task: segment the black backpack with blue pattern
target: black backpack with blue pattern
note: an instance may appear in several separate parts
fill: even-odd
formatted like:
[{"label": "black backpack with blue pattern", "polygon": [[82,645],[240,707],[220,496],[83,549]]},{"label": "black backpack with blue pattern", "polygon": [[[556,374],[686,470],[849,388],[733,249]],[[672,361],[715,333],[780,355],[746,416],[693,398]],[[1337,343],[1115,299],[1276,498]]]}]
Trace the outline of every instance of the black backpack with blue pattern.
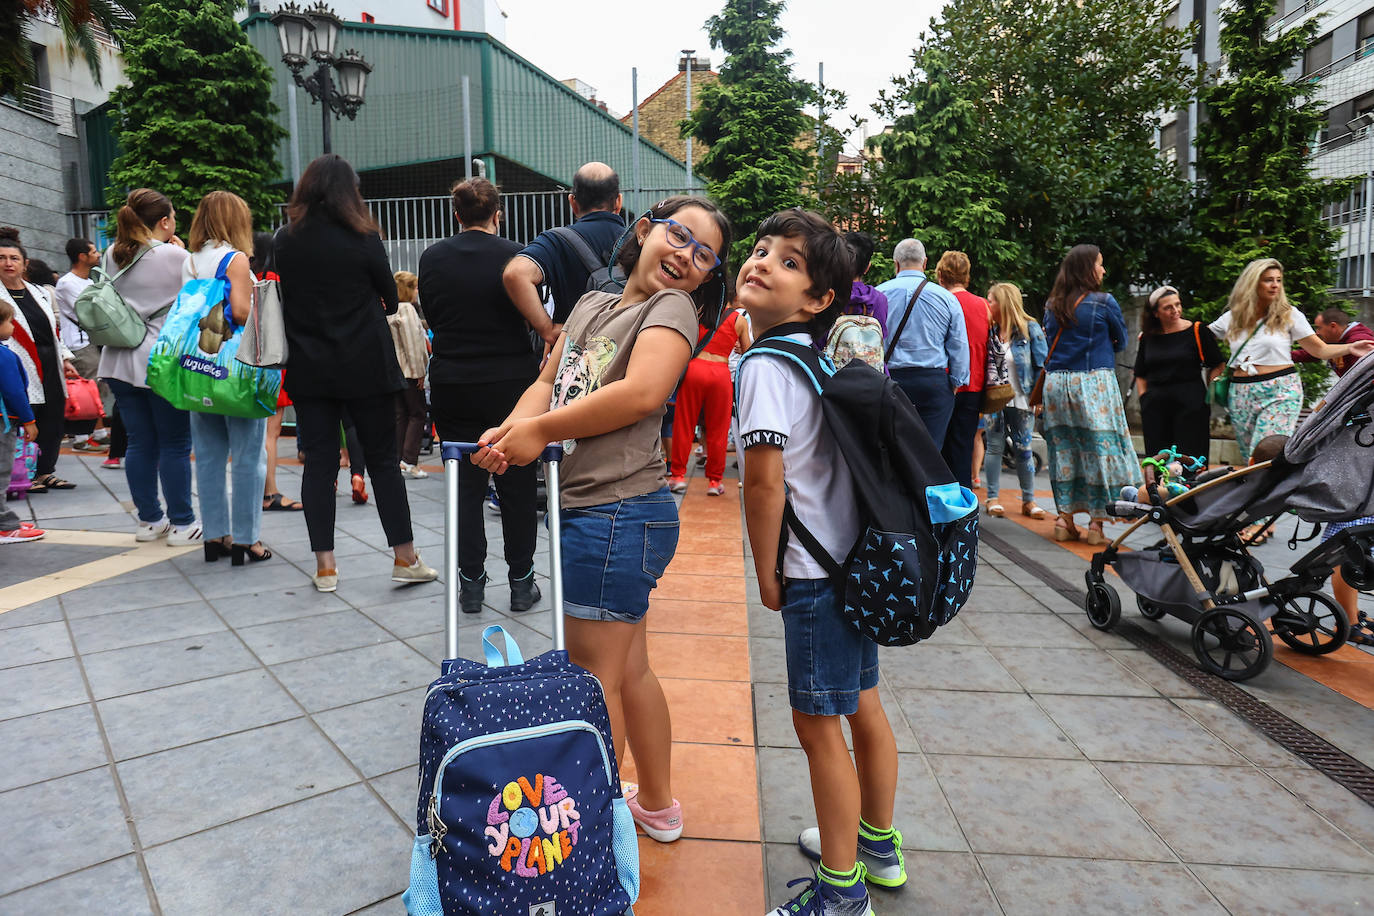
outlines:
[{"label": "black backpack with blue pattern", "polygon": [[818,393],[827,428],[836,439],[854,483],[854,498],[860,519],[860,536],[843,564],[839,564],[797,518],[789,500],[785,506],[777,569],[780,579],[789,528],[805,549],[830,573],[844,597],[844,613],[867,638],[883,646],[905,646],[927,638],[954,617],[969,598],[977,566],[978,516],[976,495],[957,483],[911,402],[890,378],[858,359],[837,370],[829,360],[810,347],[782,337],[806,327],[785,324],[761,335],[743,358],[771,355],[795,366]]}]

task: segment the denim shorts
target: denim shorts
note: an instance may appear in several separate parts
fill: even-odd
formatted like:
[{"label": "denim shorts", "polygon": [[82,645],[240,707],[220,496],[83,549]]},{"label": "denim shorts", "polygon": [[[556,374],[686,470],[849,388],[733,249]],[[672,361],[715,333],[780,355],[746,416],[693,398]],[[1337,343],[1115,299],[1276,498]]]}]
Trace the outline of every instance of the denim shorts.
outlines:
[{"label": "denim shorts", "polygon": [[656,492],[603,505],[562,510],[562,540],[565,614],[585,620],[612,620],[638,624],[647,612],[649,594],[673,557],[679,537],[679,521],[676,503],[666,486]]},{"label": "denim shorts", "polygon": [[860,692],[877,686],[879,669],[876,644],[862,635],[843,613],[841,600],[830,579],[790,580],[785,584],[782,609],[790,706],[799,713],[820,716],[849,715],[857,712]]}]

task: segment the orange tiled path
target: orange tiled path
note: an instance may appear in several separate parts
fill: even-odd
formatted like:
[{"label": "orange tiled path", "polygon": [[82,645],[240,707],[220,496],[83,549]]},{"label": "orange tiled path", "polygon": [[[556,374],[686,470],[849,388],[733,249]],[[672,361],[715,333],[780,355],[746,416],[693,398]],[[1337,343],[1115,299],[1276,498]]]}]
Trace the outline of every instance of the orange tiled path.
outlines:
[{"label": "orange tiled path", "polygon": [[[707,497],[705,478],[694,477],[681,506],[681,535],[675,556],[651,597],[647,626],[650,661],[666,692],[673,720],[673,792],[683,805],[685,829],[682,839],[666,846],[640,835],[642,892],[635,909],[637,916],[668,916],[697,910],[703,902],[698,895],[709,895],[711,916],[761,913],[765,903],[748,641],[748,624],[739,498],[734,480],[726,480],[726,496]],[[621,777],[635,779],[633,760],[627,760]]]},{"label": "orange tiled path", "polygon": [[[1374,709],[1374,656],[1349,645],[1344,646],[1327,655],[1309,656],[1295,651],[1274,639],[1274,660],[1296,670],[1317,682],[1368,708]],[[1048,514],[1043,521],[1034,521],[1021,515],[1019,511],[1019,494],[1014,492],[1002,500],[1007,512],[1006,517],[1058,546],[1086,560],[1091,560],[1093,554],[1101,548],[1080,542],[1055,542],[1052,538],[1052,527],[1054,520],[1052,491],[1036,490],[1037,498]],[[1108,526],[1107,535],[1114,538],[1125,529],[1119,525]],[[980,505],[985,501],[985,491],[980,490]]]}]

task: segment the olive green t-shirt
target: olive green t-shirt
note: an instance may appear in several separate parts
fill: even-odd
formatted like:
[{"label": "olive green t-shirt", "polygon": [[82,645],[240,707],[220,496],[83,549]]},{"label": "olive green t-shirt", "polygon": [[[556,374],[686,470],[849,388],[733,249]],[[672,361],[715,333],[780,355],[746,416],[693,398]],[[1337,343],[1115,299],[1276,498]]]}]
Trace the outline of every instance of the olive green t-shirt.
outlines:
[{"label": "olive green t-shirt", "polygon": [[[625,377],[637,335],[644,328],[662,326],[678,331],[690,344],[695,341],[698,325],[694,302],[685,292],[666,289],[637,304],[622,306],[620,296],[603,292],[589,292],[579,300],[563,328],[567,339],[555,378],[550,410],[555,409]],[[565,456],[561,469],[562,479],[561,505],[566,508],[601,505],[651,493],[664,486],[664,466],[660,437],[663,407],[636,422],[601,435],[564,442]]]}]

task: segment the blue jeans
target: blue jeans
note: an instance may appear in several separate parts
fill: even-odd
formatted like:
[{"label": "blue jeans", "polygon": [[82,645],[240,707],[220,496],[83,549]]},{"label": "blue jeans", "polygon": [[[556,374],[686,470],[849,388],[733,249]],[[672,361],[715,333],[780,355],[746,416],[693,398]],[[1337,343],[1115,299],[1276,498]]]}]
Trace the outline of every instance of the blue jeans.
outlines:
[{"label": "blue jeans", "polygon": [[165,516],[158,495],[159,478],[167,508],[166,515],[174,525],[183,526],[194,522],[195,514],[191,498],[191,438],[189,414],[172,406],[168,401],[147,388],[139,388],[118,379],[105,379],[116,398],[128,434],[128,445],[125,457],[125,473],[140,521],[154,524]]},{"label": "blue jeans", "polygon": [[889,368],[889,375],[905,394],[919,414],[936,448],[943,449],[947,429],[954,410],[955,398],[949,375],[945,369],[935,368]]},{"label": "blue jeans", "polygon": [[[204,537],[212,540],[229,534],[233,544],[250,545],[256,543],[259,537],[266,469],[265,436],[267,419],[230,417],[207,413],[191,412],[190,419],[197,466],[198,493]],[[226,471],[232,476],[232,503],[226,487]]]},{"label": "blue jeans", "polygon": [[1008,406],[987,418],[984,475],[988,500],[996,499],[999,491],[1005,442],[1008,431],[1015,449],[1014,455],[1017,474],[1023,502],[1034,501],[1034,457],[1031,447],[1034,424],[1034,412]]},{"label": "blue jeans", "polygon": [[851,715],[857,712],[860,692],[877,686],[879,669],[876,644],[865,637],[843,613],[843,596],[837,594],[833,583],[830,579],[798,580],[786,581],[781,612],[784,628],[789,703],[793,709],[804,714],[819,716]]},{"label": "blue jeans", "polygon": [[582,619],[638,623],[648,611],[649,595],[674,555],[680,530],[676,502],[665,486],[656,492],[603,505],[562,510],[562,561],[566,615]]}]

